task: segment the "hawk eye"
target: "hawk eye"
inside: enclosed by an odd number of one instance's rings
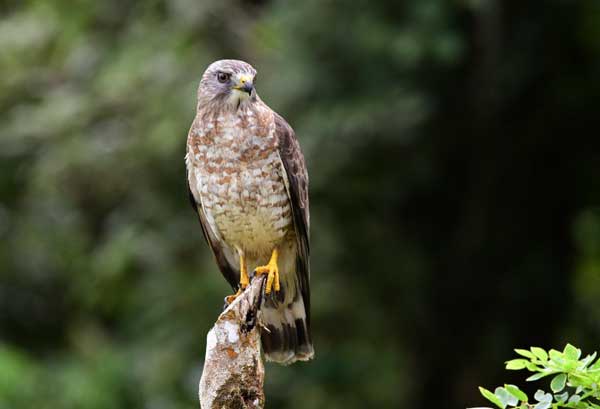
[[[223,72],[218,72],[217,74],[217,78],[220,83],[225,83],[230,79],[231,75],[231,74]]]

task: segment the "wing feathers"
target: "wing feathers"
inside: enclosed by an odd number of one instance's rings
[[[189,199],[194,209],[198,215],[203,234],[208,244],[212,251],[221,272],[231,286],[234,290],[238,289],[240,272],[237,263],[235,263],[236,257],[234,252],[221,240],[216,237],[206,219],[201,203],[198,202],[188,184]],[[188,181],[192,181],[191,180],[188,174]]]
[[[292,210],[298,253],[296,259],[296,272],[302,296],[306,310],[306,318],[308,330],[310,333],[310,299],[309,280],[310,276],[309,255],[309,244],[310,224],[308,190],[308,177],[303,155],[293,130],[282,117],[274,113],[276,127],[279,143],[279,154],[284,167],[287,180],[288,193]]]

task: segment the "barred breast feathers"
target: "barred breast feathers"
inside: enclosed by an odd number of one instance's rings
[[[262,253],[267,252],[284,237],[292,222],[282,167],[277,152],[278,141],[275,134],[275,126],[272,113],[259,107],[242,108],[236,112],[228,112],[210,115],[199,112],[188,142],[188,168],[195,174],[197,186],[209,224],[230,244],[244,247],[251,252]]]

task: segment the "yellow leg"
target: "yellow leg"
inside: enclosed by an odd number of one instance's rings
[[[240,251],[239,255],[240,259],[240,287],[236,293],[232,295],[226,296],[226,301],[229,305],[236,299],[249,284],[249,280],[245,258],[244,254]]]
[[[248,286],[249,282],[249,277],[247,272],[247,268],[244,254],[242,252],[240,255],[240,285],[241,289],[245,289]]]
[[[265,294],[270,294],[273,288],[276,292],[280,291],[280,287],[279,272],[277,263],[278,255],[278,250],[273,248],[272,254],[270,260],[267,265],[263,266],[257,267],[255,271],[257,275],[262,274],[267,274],[267,280],[265,290]]]

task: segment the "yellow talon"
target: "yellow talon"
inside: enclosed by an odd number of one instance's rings
[[[280,291],[279,269],[277,264],[278,254],[277,248],[272,251],[272,255],[267,265],[258,267],[254,270],[257,275],[263,274],[267,274],[267,280],[265,288],[265,294],[270,294],[273,288],[276,292]]]
[[[225,299],[228,305],[232,303],[242,292],[242,289],[239,289],[235,294],[227,296]]]

